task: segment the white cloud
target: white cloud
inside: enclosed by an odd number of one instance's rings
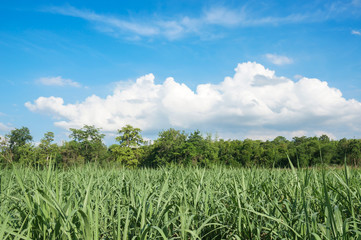
[[[352,30],[351,33],[353,35],[357,35],[361,36],[361,32],[357,30]]]
[[[276,65],[285,65],[293,63],[293,60],[286,56],[284,56],[273,54],[266,54],[265,56],[267,60]]]
[[[184,84],[176,82],[173,78],[168,78],[161,84],[155,84],[153,73],[138,78],[133,84],[120,85],[114,89],[113,93],[104,98],[93,95],[78,103],[72,103],[65,104],[63,99],[59,97],[40,97],[33,102],[28,102],[24,105],[31,111],[49,114],[55,118],[55,125],[66,129],[72,127],[81,127],[85,124],[94,125],[110,132],[115,131],[126,124],[130,124],[149,132],[154,132],[171,127],[187,129],[196,129],[219,134],[223,137],[240,138],[250,136],[269,136],[286,135],[291,137],[301,132],[313,135],[318,131],[327,132],[336,136],[360,135],[361,131],[359,120],[361,116],[361,103],[353,99],[347,100],[343,98],[340,90],[328,86],[327,82],[312,78],[304,77],[295,82],[287,78],[275,76],[275,72],[255,62],[248,62],[237,65],[234,77],[227,77],[218,84],[200,84],[194,91]]]
[[[77,87],[81,87],[81,84],[77,82],[75,82],[69,79],[65,79],[60,76],[56,76],[58,77],[44,77],[37,80],[36,82],[43,85],[50,86],[68,86]]]

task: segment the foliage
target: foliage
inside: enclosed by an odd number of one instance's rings
[[[155,165],[160,166],[165,165],[170,163],[173,164],[181,164],[183,160],[183,151],[187,136],[184,132],[171,128],[171,129],[160,132],[158,139],[154,141],[152,148],[151,156],[150,165]]]
[[[130,125],[125,125],[122,129],[117,132],[121,135],[116,137],[117,142],[119,140],[120,145],[112,147],[112,152],[115,157],[117,162],[121,163],[128,167],[133,168],[137,167],[141,162],[143,155],[143,151],[140,147],[143,142],[144,142],[142,137],[140,134],[141,130],[139,128],[135,128]]]
[[[190,134],[185,144],[183,151],[186,165],[190,164],[195,166],[198,165],[204,167],[216,162],[217,158],[217,150],[212,141],[211,136],[207,136],[207,138],[203,138],[199,130],[197,130]]]
[[[141,163],[142,155],[143,152],[141,148],[133,148],[127,147],[117,146],[112,149],[113,155],[114,153],[116,157],[116,161],[123,164],[128,167],[133,168],[137,167]]]
[[[9,163],[7,164],[12,163],[13,159],[13,154],[10,148],[9,141],[8,137],[1,137],[0,135],[0,161],[2,162]]]
[[[63,142],[60,146],[54,143],[54,135],[51,131],[46,133],[38,146],[33,145],[29,129],[25,127],[13,130],[7,135],[0,139],[0,162],[6,164],[19,163],[34,166],[47,166],[50,161],[58,166],[79,165],[96,162],[102,165],[111,162],[115,162],[131,168],[140,167],[157,167],[173,165],[211,167],[215,165],[222,165],[242,167],[250,167],[257,166],[269,168],[275,167],[280,168],[289,167],[289,158],[294,166],[302,168],[327,164],[343,165],[345,158],[348,165],[361,166],[361,139],[347,139],[333,140],[325,135],[318,137],[294,137],[291,141],[281,136],[265,141],[248,139],[236,140],[212,139],[211,135],[203,135],[199,130],[189,133],[171,128],[160,132],[157,139],[151,144],[145,144],[141,134],[141,130],[130,125],[125,126],[118,130],[119,135],[114,139],[120,143],[107,147],[103,142],[104,135],[99,128],[86,125],[82,128],[78,129],[71,128],[70,141]]]
[[[127,125],[124,127],[121,128],[123,129],[118,130],[118,134],[120,134],[120,136],[116,137],[116,139],[120,144],[123,147],[129,147],[134,148],[138,147],[144,142],[143,139],[140,134],[141,130],[142,129],[132,127],[131,125]]]
[[[22,156],[20,155],[24,152],[22,147],[28,143],[33,139],[30,133],[30,130],[26,127],[21,127],[23,128],[11,130],[10,134],[6,135],[7,140],[8,138],[9,149],[13,155],[13,159],[15,162],[19,161]]]
[[[75,148],[78,154],[77,158],[84,158],[84,162],[96,162],[101,159],[102,155],[106,154],[107,149],[106,148],[102,141],[105,135],[101,133],[99,128],[95,128],[95,126],[91,126],[85,125],[83,128],[79,129],[70,128],[71,133],[70,136],[73,142],[70,151]]]
[[[62,160],[62,163],[67,166],[74,165],[84,164],[85,162],[84,157],[78,153],[82,152],[81,151],[81,145],[78,143],[74,141],[68,141],[70,142],[65,142],[60,148],[60,152]]]
[[[67,170],[50,168],[38,171],[32,168],[9,168],[0,170],[1,179],[0,192],[0,238],[5,240],[12,239],[256,239],[361,239],[361,193],[359,189],[361,174],[360,169],[309,169],[293,170],[213,167],[209,169],[199,168],[168,168],[127,170],[129,169],[104,169],[90,163],[88,166],[72,168]]]
[[[52,160],[53,163],[57,163],[57,160],[60,156],[60,151],[58,146],[59,145],[51,143],[54,141],[54,133],[52,132],[47,132],[41,140],[41,141],[38,147],[38,157],[37,164],[44,166],[49,165]]]

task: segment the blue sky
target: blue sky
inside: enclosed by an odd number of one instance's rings
[[[172,127],[189,131],[197,129],[219,135],[224,138],[247,138],[270,139],[281,134],[289,138],[301,135],[313,136],[325,133],[334,138],[361,137],[361,32],[361,0],[340,1],[115,1],[109,2],[89,1],[5,1],[0,7],[0,136],[8,133],[11,129],[28,126],[37,142],[47,130],[55,132],[57,141],[66,140],[69,127],[79,128],[85,124],[94,125],[103,129],[108,134],[107,143],[111,142],[115,132],[127,123],[144,129],[144,136],[153,139],[160,130]]]

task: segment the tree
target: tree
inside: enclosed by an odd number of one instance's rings
[[[106,153],[106,147],[102,141],[105,135],[100,133],[100,128],[96,128],[93,126],[84,125],[84,128],[78,129],[70,128],[71,133],[70,138],[74,141],[75,145],[78,145],[79,155],[84,158],[85,162],[98,161],[101,156]],[[72,148],[75,147],[73,143]]]
[[[152,155],[152,161],[151,165],[165,165],[171,163],[175,164],[184,163],[184,157],[183,150],[187,139],[187,135],[182,131],[171,128],[160,132],[157,139],[154,141]]]
[[[323,143],[329,143],[330,142],[330,138],[326,135],[324,134],[319,137],[319,141]]]
[[[113,154],[116,156],[116,161],[130,168],[134,168],[140,165],[143,151],[142,150],[141,148],[137,148],[133,149],[129,147],[126,147],[118,145],[118,146],[112,149]]]
[[[354,166],[358,166],[360,164],[361,160],[361,140],[359,139],[352,139],[348,140],[349,144],[348,145],[347,154],[347,158],[349,158],[351,162]]]
[[[62,159],[62,163],[66,165],[70,165],[83,164],[84,162],[84,157],[80,154],[81,150],[81,146],[80,143],[77,142],[73,140],[74,141],[64,142],[63,144],[60,148],[60,152]]]
[[[283,166],[281,167],[287,166],[289,165],[288,156],[287,156],[289,153],[289,146],[290,142],[284,137],[282,136],[278,136],[272,141],[275,149],[275,153],[274,166]]]
[[[121,128],[123,129],[117,130],[120,136],[116,137],[116,140],[119,141],[120,145],[113,147],[111,151],[115,154],[118,162],[120,162],[128,167],[134,168],[140,164],[143,153],[143,149],[139,147],[145,142],[140,134],[141,129],[132,127],[131,125],[127,125]]]
[[[217,154],[217,150],[216,146],[213,142],[210,134],[205,138],[204,138],[199,130],[196,130],[188,136],[185,146],[183,150],[185,159],[187,164],[206,166],[210,164],[211,163],[215,163],[218,157]]]
[[[27,127],[23,127],[19,129],[15,128],[14,130],[11,130],[10,134],[6,135],[6,138],[8,138],[9,148],[11,152],[13,155],[13,160],[18,162],[21,156],[20,155],[19,149],[26,144],[31,142],[33,138],[32,137],[30,133],[30,131]]]
[[[250,139],[245,139],[242,144],[240,160],[241,165],[244,166],[250,166],[255,165],[254,159],[254,149],[255,141],[253,141]]]
[[[25,165],[30,166],[34,166],[37,162],[37,153],[35,150],[34,146],[30,143],[25,143],[25,144],[18,147],[17,150],[16,150],[19,157],[17,161],[22,164]]]
[[[218,158],[220,162],[220,163],[228,165],[237,165],[237,162],[235,158],[235,144],[230,140],[226,141],[222,139],[219,140],[215,142],[218,150]]]
[[[42,137],[41,142],[39,146],[45,149],[46,150],[50,148],[50,143],[54,141],[54,133],[52,132],[47,132],[46,134],[45,132],[43,139]]]
[[[38,159],[38,163],[41,165],[47,165],[51,159],[56,159],[59,150],[57,145],[52,143],[54,140],[54,133],[52,132],[48,132],[46,133],[45,133],[43,138],[42,138],[40,143],[38,147],[39,153]]]
[[[278,163],[278,156],[279,154],[277,150],[279,145],[276,143],[275,142],[276,138],[274,141],[270,141],[262,142],[261,144],[262,154],[261,159],[261,163],[263,166],[270,167],[276,166]]]
[[[95,128],[95,126],[84,125],[84,127],[80,129],[78,129],[70,128],[71,133],[72,132],[69,137],[78,142],[87,142],[85,141],[94,142],[101,142],[105,135],[100,133],[100,128]]]
[[[297,162],[293,161],[293,164],[298,164],[295,166],[306,167],[307,167],[322,163],[322,156],[320,142],[318,138],[316,137],[307,137],[304,136],[300,137],[294,137],[293,140],[291,148],[294,148],[290,151],[294,153],[293,160],[297,160]],[[326,137],[324,140],[326,141]]]
[[[120,144],[121,146],[128,147],[136,148],[140,146],[144,141],[140,134],[141,130],[142,129],[132,127],[131,125],[126,125],[124,128],[123,126],[121,130],[118,130],[118,134],[120,134],[120,136],[116,137],[116,139]]]

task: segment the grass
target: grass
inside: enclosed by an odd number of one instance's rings
[[[303,169],[299,170],[263,169],[229,169],[218,167],[211,169],[183,168],[145,169],[134,170],[118,169],[104,169],[92,166],[62,170],[37,170],[26,168],[0,169],[1,178],[0,201],[0,239],[361,239],[361,171],[357,169]]]

